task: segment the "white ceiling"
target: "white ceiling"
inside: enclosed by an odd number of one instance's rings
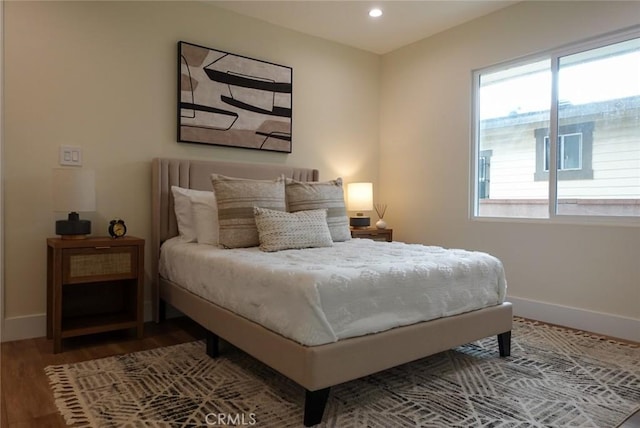
[[[299,0],[295,1],[246,1],[242,0],[228,1],[213,0],[214,5],[284,27],[379,54],[383,54],[460,24],[464,23],[518,2],[505,0],[493,1],[474,0],[468,1],[455,0],[433,1],[429,0],[415,1],[390,0],[330,1]],[[381,8],[384,14],[379,18],[368,17],[368,10],[375,6]]]

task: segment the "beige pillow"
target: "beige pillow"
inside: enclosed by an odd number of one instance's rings
[[[255,220],[259,236],[261,250],[270,252],[288,249],[296,249],[333,246],[333,241],[326,220],[327,211],[324,209],[320,210],[302,211],[291,213],[255,207],[254,212]]]
[[[228,177],[212,173],[211,178],[217,203],[219,228],[219,245],[225,248],[237,248],[259,246],[259,239],[256,227],[253,210],[255,206],[282,211],[286,211],[284,187],[284,178],[273,180],[256,180]]]
[[[345,206],[342,179],[338,179],[325,182],[302,182],[291,179],[287,179],[286,186],[286,193],[288,212],[295,212],[308,210],[327,209],[327,221],[333,242],[348,241],[351,237],[349,226],[349,222]]]

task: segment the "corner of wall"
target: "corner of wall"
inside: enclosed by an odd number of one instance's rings
[[[3,155],[4,149],[4,83],[4,1],[0,1],[0,184],[0,261],[0,336],[4,335],[5,326],[4,317],[5,288],[4,273],[4,184],[3,165],[4,159]]]

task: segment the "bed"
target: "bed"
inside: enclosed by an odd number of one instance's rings
[[[211,174],[265,180],[281,176],[300,181],[317,182],[319,178],[318,170],[273,164],[256,164],[157,158],[152,161],[152,255],[154,320],[163,320],[167,303],[177,309],[207,329],[207,353],[213,357],[217,356],[219,337],[228,342],[301,385],[305,391],[304,426],[312,426],[321,422],[331,386],[339,384],[462,345],[486,337],[496,335],[500,357],[510,355],[512,308],[510,303],[503,301],[464,311],[457,310],[451,315],[444,313],[437,318],[403,325],[367,334],[352,331],[330,338],[292,339],[271,325],[253,320],[248,316],[228,309],[188,287],[185,278],[159,272],[161,247],[166,242],[165,254],[178,233],[171,186],[201,190],[211,190]],[[336,246],[336,251],[353,251],[353,245],[374,245],[362,242]],[[262,257],[258,250],[254,249],[255,257]],[[407,244],[387,243],[401,247]],[[477,295],[467,300],[478,300]]]

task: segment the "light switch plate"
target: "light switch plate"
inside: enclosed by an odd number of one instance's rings
[[[71,146],[61,145],[59,151],[59,165],[82,166],[82,151],[80,147],[75,146]]]

